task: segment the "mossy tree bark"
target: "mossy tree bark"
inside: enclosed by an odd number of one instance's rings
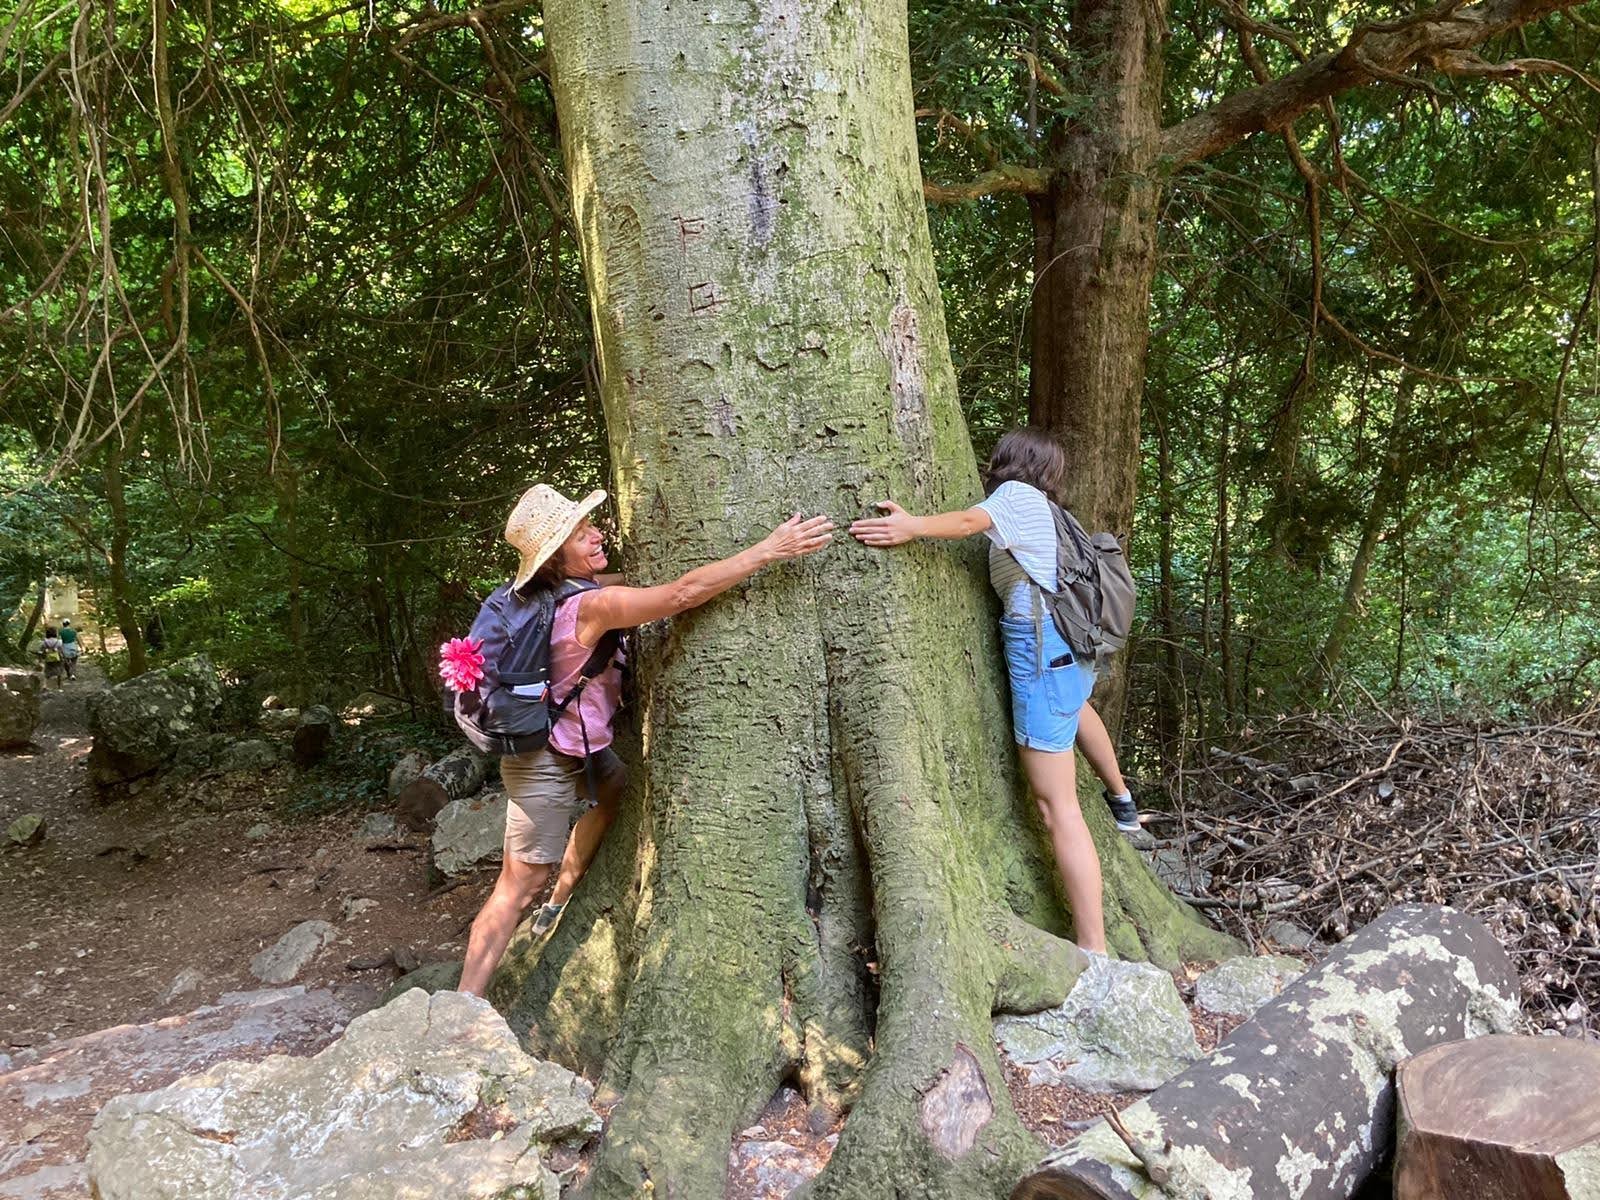
[[[624,812],[548,943],[514,942],[490,994],[539,1051],[594,1073],[619,1100],[589,1185],[593,1197],[721,1195],[729,1139],[788,1078],[821,1110],[851,1113],[815,1196],[1000,1196],[1038,1153],[1010,1107],[991,1032],[991,1013],[1059,1002],[1077,970],[1046,845],[1016,770],[980,546],[923,545],[881,554],[842,540],[823,556],[782,567],[642,638],[637,650],[643,764]],[[959,411],[927,231],[913,125],[903,3],[776,0],[725,9],[655,0],[548,0],[545,19],[565,153],[594,314],[618,505],[635,578],[654,582],[735,550],[796,509],[850,520],[887,495],[920,512],[968,505],[980,495],[976,464]],[[1119,953],[1167,961],[1226,953],[1230,944],[1171,899],[1093,804],[1087,806],[1105,858],[1110,926]]]

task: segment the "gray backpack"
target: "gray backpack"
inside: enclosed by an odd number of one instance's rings
[[[1078,658],[1098,666],[1126,644],[1131,627],[1135,604],[1135,585],[1120,543],[1114,535],[1104,532],[1088,535],[1078,520],[1051,500],[1057,543],[1057,591],[1042,594],[1058,630]]]

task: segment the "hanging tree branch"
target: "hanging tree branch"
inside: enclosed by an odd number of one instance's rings
[[[1343,48],[1318,55],[1282,77],[1228,97],[1162,132],[1161,153],[1171,166],[1178,167],[1206,158],[1258,132],[1286,128],[1296,117],[1347,90],[1380,80],[1411,87],[1428,86],[1403,74],[1419,65],[1447,71],[1482,43],[1557,12],[1576,7],[1580,0],[1488,0],[1466,8],[1454,0],[1400,21],[1366,25],[1354,32]]]
[[[1029,195],[1043,194],[1048,188],[1048,173],[1040,169],[1015,165],[1003,164],[996,168],[982,173],[965,183],[944,185],[924,180],[923,188],[925,200],[936,203],[948,203],[972,200],[995,194],[1014,193]]]

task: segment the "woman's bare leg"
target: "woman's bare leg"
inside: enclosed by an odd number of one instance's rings
[[[1106,949],[1103,914],[1102,877],[1096,849],[1080,809],[1076,792],[1074,752],[1051,752],[1019,747],[1020,757],[1050,836],[1056,864],[1063,880],[1072,911],[1078,945],[1084,949],[1104,953]]]
[[[1097,712],[1087,701],[1080,710],[1077,738],[1077,745],[1095,772],[1113,796],[1122,794],[1126,787],[1109,734]]]
[[[517,861],[508,851],[504,856],[500,875],[493,890],[472,925],[459,990],[481,997],[493,972],[498,965],[523,914],[542,888],[552,869],[552,864],[531,864]]]
[[[585,813],[574,825],[560,865],[557,881],[547,904],[557,906],[564,904],[590,864],[605,834],[617,815],[624,776],[622,771],[618,771],[597,783],[597,805]]]

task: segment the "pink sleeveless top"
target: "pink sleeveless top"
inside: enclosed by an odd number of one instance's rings
[[[549,745],[558,752],[576,757],[584,755],[584,729],[586,725],[589,751],[593,753],[609,746],[613,739],[613,722],[621,701],[621,671],[617,665],[611,665],[585,687],[578,701],[566,710],[551,730]],[[565,699],[592,651],[580,643],[576,634],[576,621],[586,593],[559,605],[554,617],[551,632],[551,675],[554,698],[557,703]]]

